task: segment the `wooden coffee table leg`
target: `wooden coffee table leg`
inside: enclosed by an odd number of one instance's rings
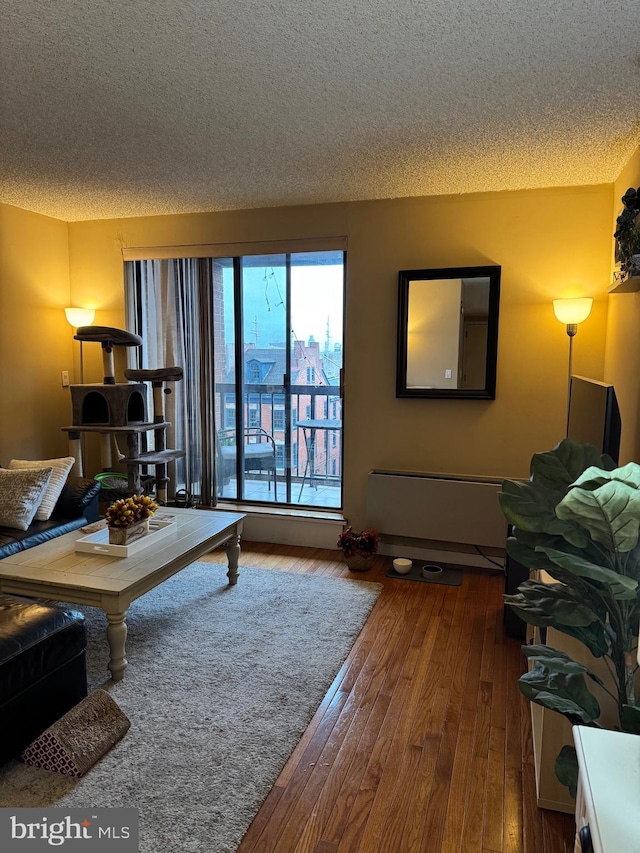
[[[125,646],[127,634],[127,626],[125,621],[126,611],[119,613],[106,613],[109,624],[107,628],[107,635],[110,651],[110,659],[108,667],[111,672],[113,681],[118,681],[122,679],[128,662],[125,656]]]
[[[240,535],[234,535],[226,544],[225,548],[226,548],[229,569],[227,574],[230,585],[236,585],[238,578],[238,567],[240,552]]]

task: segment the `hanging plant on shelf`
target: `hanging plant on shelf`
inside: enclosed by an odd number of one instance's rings
[[[616,261],[620,263],[619,280],[623,281],[634,276],[640,276],[640,222],[639,218],[640,210],[640,186],[637,190],[631,187],[625,193],[622,198],[623,210],[616,220],[616,229],[614,236],[616,243]]]

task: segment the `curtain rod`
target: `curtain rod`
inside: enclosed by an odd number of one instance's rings
[[[192,257],[231,257],[241,255],[284,254],[305,251],[318,251],[347,250],[347,236],[329,236],[331,237],[297,238],[282,240],[258,241],[243,241],[223,243],[206,243],[166,246],[121,247],[122,256],[124,261],[166,259]]]

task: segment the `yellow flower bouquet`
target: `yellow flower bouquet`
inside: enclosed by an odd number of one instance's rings
[[[137,523],[142,520],[147,519],[154,514],[158,507],[157,503],[151,498],[145,495],[135,495],[128,498],[118,500],[109,506],[106,512],[106,519],[109,527],[129,527]]]
[[[154,514],[158,507],[157,503],[150,497],[145,495],[135,495],[130,497],[117,500],[107,508],[106,519],[109,532],[109,543],[114,544],[126,544],[135,540],[149,532],[149,518]]]

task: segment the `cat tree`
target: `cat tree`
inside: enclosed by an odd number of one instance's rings
[[[73,425],[62,429],[69,434],[70,453],[76,460],[73,473],[83,477],[82,433],[97,433],[100,437],[101,468],[103,472],[113,471],[112,440],[122,436],[126,441],[126,451],[121,460],[127,471],[127,494],[139,494],[155,490],[156,500],[163,505],[167,500],[167,464],[185,455],[184,451],[166,449],[166,430],[171,424],[165,420],[164,395],[172,392],[166,384],[182,380],[183,372],[181,367],[168,367],[152,370],[127,369],[123,372],[130,383],[115,383],[113,352],[114,346],[140,346],[143,342],[139,336],[127,331],[103,326],[85,326],[77,329],[75,339],[84,342],[99,342],[102,348],[103,366],[103,384],[71,385]],[[149,420],[147,412],[147,381],[153,388],[153,419]],[[153,449],[147,450],[147,435],[153,434]]]

